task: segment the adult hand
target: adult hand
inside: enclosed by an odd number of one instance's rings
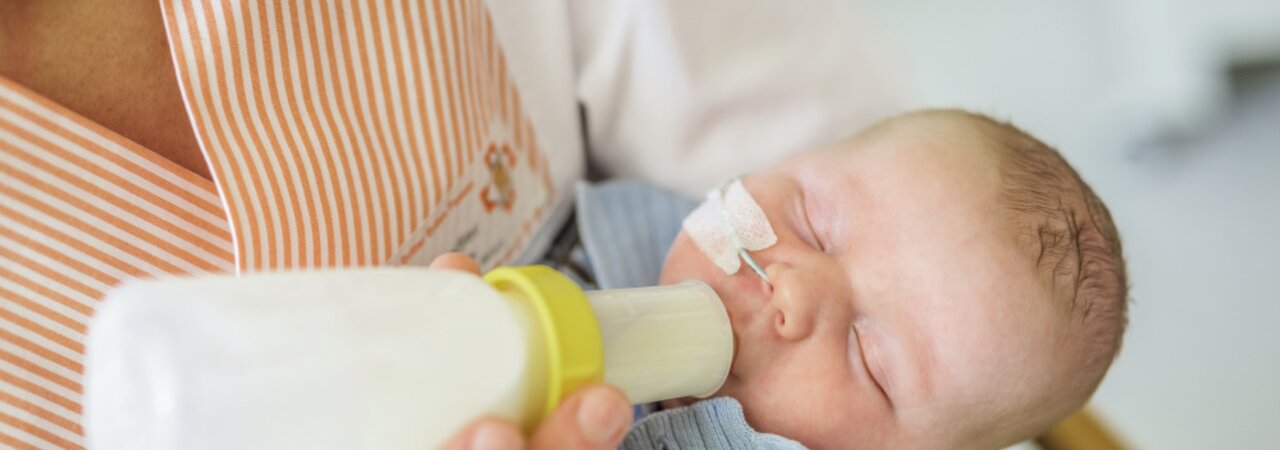
[[[444,448],[448,450],[600,450],[617,448],[623,440],[631,420],[631,406],[623,393],[614,387],[602,383],[580,388],[569,394],[551,414],[545,419],[527,442],[516,425],[504,419],[489,417],[478,419],[453,438]],[[430,268],[458,270],[480,275],[479,265],[470,257],[459,253],[448,253],[438,257],[431,263]]]

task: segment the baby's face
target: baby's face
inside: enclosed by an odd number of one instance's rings
[[[738,398],[752,427],[798,440],[813,448],[959,448],[988,445],[981,436],[1007,424],[995,418],[1035,407],[1039,393],[1051,390],[1070,349],[1048,290],[1038,281],[1032,258],[1015,244],[1014,231],[997,200],[1000,179],[994,154],[979,150],[984,143],[975,138],[934,132],[934,136],[862,136],[833,147],[801,154],[771,169],[743,177],[743,184],[761,207],[778,237],[777,244],[751,254],[770,277],[771,286],[745,266],[732,276],[720,271],[683,232],[672,246],[662,277],[663,284],[698,278],[710,284],[722,298],[734,324],[738,352],[730,376],[719,394]]]

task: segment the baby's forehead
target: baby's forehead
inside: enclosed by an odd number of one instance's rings
[[[973,121],[945,118],[898,118],[890,124],[877,126],[832,145],[798,155],[784,162],[784,166],[804,167],[811,171],[828,173],[851,172],[864,176],[870,172],[885,172],[926,179],[942,179],[950,183],[972,183],[979,180],[990,185],[998,184],[1003,145],[985,127]]]

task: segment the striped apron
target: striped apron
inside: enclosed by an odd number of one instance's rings
[[[488,267],[517,259],[534,234],[566,207],[571,193],[558,194],[549,162],[511,77],[487,7],[479,0],[432,0],[293,2],[163,0],[164,20],[189,117],[214,178],[209,181],[7,79],[0,78],[0,448],[83,448],[81,397],[85,328],[104,293],[125,279],[197,274],[392,264],[425,264],[442,251],[467,251]]]

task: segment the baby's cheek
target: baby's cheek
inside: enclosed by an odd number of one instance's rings
[[[823,360],[808,359],[809,355],[797,353],[772,355],[772,363],[761,367],[747,374],[744,381],[734,387],[735,395],[743,405],[747,421],[758,431],[776,434],[796,440],[814,449],[849,448],[850,443],[856,443],[858,448],[881,448],[890,438],[895,427],[892,415],[874,398],[851,385],[846,372],[833,372],[832,365]]]
[[[703,273],[702,266],[711,264],[699,251],[685,232],[681,232],[668,252],[667,258],[664,264],[660,280],[660,284],[670,284],[692,279],[707,280],[708,276]]]
[[[759,432],[775,434],[799,441],[811,448],[835,448],[830,445],[820,445],[827,441],[818,430],[829,429],[827,422],[834,420],[830,413],[811,401],[816,399],[803,389],[780,382],[768,382],[758,378],[758,382],[740,386],[740,393],[736,396],[743,405],[744,415],[751,426]]]

